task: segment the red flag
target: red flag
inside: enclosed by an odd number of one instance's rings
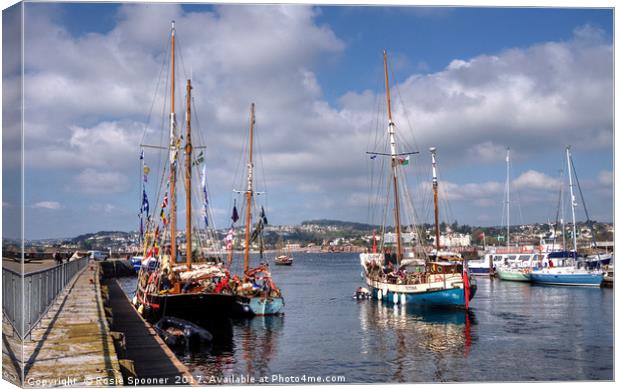
[[[376,253],[376,243],[375,230],[373,230],[373,253],[377,254]]]
[[[465,296],[465,308],[468,309],[470,292],[470,286],[469,284],[468,273],[466,269],[466,266],[464,266],[463,271],[464,292]]]

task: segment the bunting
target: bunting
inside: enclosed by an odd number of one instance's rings
[[[148,182],[148,178],[147,180],[148,175],[150,172],[150,167],[148,165],[144,164],[143,169],[143,180],[145,183]]]
[[[202,214],[205,222],[205,226],[209,226],[208,217],[208,199],[206,183],[206,167],[207,166],[203,165],[202,174],[202,180],[201,184],[203,193],[203,198],[204,198]],[[202,155],[202,152],[199,154]]]
[[[204,162],[204,153],[205,152],[201,151],[196,158],[192,163],[193,166],[196,166]]]
[[[237,210],[236,203],[236,199],[235,199],[231,218],[233,222],[233,224],[237,222],[239,220],[239,216]]]
[[[227,234],[225,238],[226,246],[227,250],[231,250],[233,248],[234,236],[234,229],[235,228],[231,227]]]
[[[162,221],[164,225],[167,225],[167,221],[165,213],[165,210],[162,208],[160,216],[161,216]]]
[[[149,212],[149,205],[148,198],[146,192],[146,191],[143,187],[143,195],[142,208],[142,212],[146,213],[146,214],[148,218]]]

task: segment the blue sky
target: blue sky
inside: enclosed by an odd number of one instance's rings
[[[509,145],[513,151],[512,172],[514,191],[522,197],[521,212],[510,217],[517,222],[543,222],[555,213],[558,170],[564,167],[564,145],[573,143],[575,163],[592,218],[607,221],[612,220],[613,120],[612,10],[600,9],[361,7],[148,5],[90,4],[26,4],[26,102],[26,121],[31,134],[26,136],[26,234],[32,238],[67,236],[104,229],[135,230],[139,191],[136,156],[167,39],[169,19],[176,19],[185,63],[194,75],[196,107],[208,141],[207,166],[216,226],[225,228],[232,198],[233,178],[247,130],[247,109],[251,101],[257,102],[257,125],[261,140],[270,221],[274,224],[298,223],[306,219],[329,218],[368,222],[368,149],[376,120],[385,121],[384,114],[376,116],[383,103],[382,49],[389,50],[396,120],[404,140],[420,152],[407,172],[410,187],[421,206],[428,181],[428,146],[438,146],[442,187],[450,204],[446,218],[474,225],[500,225],[505,174],[504,151]],[[425,211],[418,210],[420,221],[429,221]],[[155,127],[160,117],[154,114],[149,125]],[[5,71],[4,82],[16,75]],[[13,205],[3,202],[5,212]],[[153,164],[157,156],[148,154]]]

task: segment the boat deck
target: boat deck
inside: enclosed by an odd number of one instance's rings
[[[133,361],[137,379],[140,384],[169,386],[181,384],[187,384],[192,382],[192,376],[186,367],[181,363],[173,352],[164,344],[150,324],[143,319],[134,308],[116,280],[109,279],[105,281],[109,289],[110,304],[113,314],[113,330],[124,333],[126,347],[119,359],[128,359]]]

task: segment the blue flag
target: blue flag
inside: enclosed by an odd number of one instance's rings
[[[142,207],[142,211],[146,213],[146,214],[148,218],[149,212],[149,204],[147,195],[145,189],[143,189],[143,198]]]

